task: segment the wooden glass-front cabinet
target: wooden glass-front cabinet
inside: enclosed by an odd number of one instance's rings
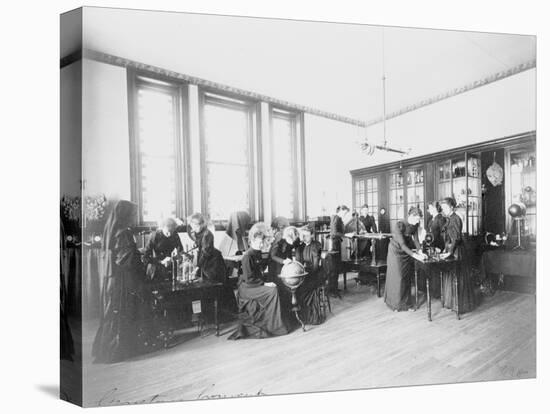
[[[486,232],[503,226],[506,219],[509,228],[508,206],[513,202],[521,201],[527,206],[524,233],[535,236],[536,215],[535,134],[531,132],[514,136],[386,164],[351,171],[354,195],[354,207],[358,208],[365,202],[372,206],[371,200],[376,199],[376,211],[386,211],[385,215],[378,214],[379,221],[393,225],[397,220],[405,220],[409,207],[414,206],[421,208],[426,219],[427,203],[447,197],[453,197],[457,203],[456,213],[461,217],[463,224],[463,233],[472,236],[481,236]],[[484,194],[482,183],[487,183],[486,170],[495,151],[505,154],[505,166],[504,183],[501,190],[497,187],[491,188],[490,194]],[[377,185],[367,185],[368,180],[377,177]],[[487,212],[481,207],[489,201],[491,208]],[[488,229],[484,227],[484,220],[490,221]]]
[[[440,200],[446,197],[453,197],[457,202],[456,214],[461,217],[463,224],[463,232],[472,235],[477,235],[481,230],[481,207],[482,203],[481,184],[481,176],[480,172],[481,166],[479,153],[466,153],[450,159],[437,162],[436,174],[437,176],[437,199]]]

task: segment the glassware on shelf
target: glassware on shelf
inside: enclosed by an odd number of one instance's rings
[[[468,159],[468,173],[469,177],[476,178],[480,177],[479,176],[480,166],[480,161],[478,158],[472,157]]]
[[[462,161],[457,161],[453,162],[452,167],[453,178],[465,177],[466,174],[466,170],[465,161],[461,160]]]

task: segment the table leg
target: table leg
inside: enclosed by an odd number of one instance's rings
[[[444,307],[444,302],[443,285],[443,271],[440,271],[440,296],[442,307]]]
[[[219,321],[219,314],[218,299],[218,295],[216,295],[214,302],[215,319],[216,331],[216,336],[219,336],[220,332]]]
[[[377,272],[377,297],[379,298],[381,297],[380,282],[380,270],[378,267]]]
[[[344,291],[348,290],[347,289],[347,273],[344,273],[343,276],[343,281]]]
[[[418,273],[416,267],[415,268],[415,273],[414,271],[415,279],[415,312],[418,308]]]
[[[427,275],[426,278],[426,283],[427,301],[427,305],[428,319],[431,323],[432,320],[431,311],[431,304],[430,285],[430,275]]]
[[[458,299],[459,301],[458,286],[458,274],[455,270],[454,274],[454,278],[455,296],[456,312],[456,316],[458,320],[460,320],[459,311],[459,304]]]
[[[293,311],[296,317],[296,318],[301,325],[303,332],[306,332],[306,328],[305,325],[299,316],[298,311],[299,310],[295,309]]]

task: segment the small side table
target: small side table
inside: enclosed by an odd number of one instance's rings
[[[387,260],[376,260],[375,262],[367,261],[363,263],[360,270],[368,273],[372,273],[376,274],[377,282],[377,295],[380,299],[381,295],[381,279],[382,275],[385,276],[387,269]],[[366,278],[361,276],[359,273],[356,279],[356,283],[365,282]]]

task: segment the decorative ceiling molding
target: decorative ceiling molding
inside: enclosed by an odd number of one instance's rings
[[[126,68],[131,68],[185,82],[199,86],[211,88],[223,91],[286,108],[365,128],[383,122],[383,117],[378,117],[366,122],[361,120],[299,104],[294,103],[258,93],[188,75],[121,57],[89,49],[84,49],[83,57],[89,59]],[[536,67],[536,58],[508,69],[493,74],[486,77],[426,99],[387,114],[386,120],[391,119],[460,94]]]
[[[117,66],[128,68],[132,68],[140,71],[158,75],[189,83],[197,86],[210,88],[242,96],[243,97],[266,102],[273,105],[330,119],[349,124],[365,127],[365,122],[360,120],[330,112],[307,106],[298,104],[250,91],[215,82],[169,70],[155,66],[108,54],[88,49],[84,49],[84,58],[90,59]]]

